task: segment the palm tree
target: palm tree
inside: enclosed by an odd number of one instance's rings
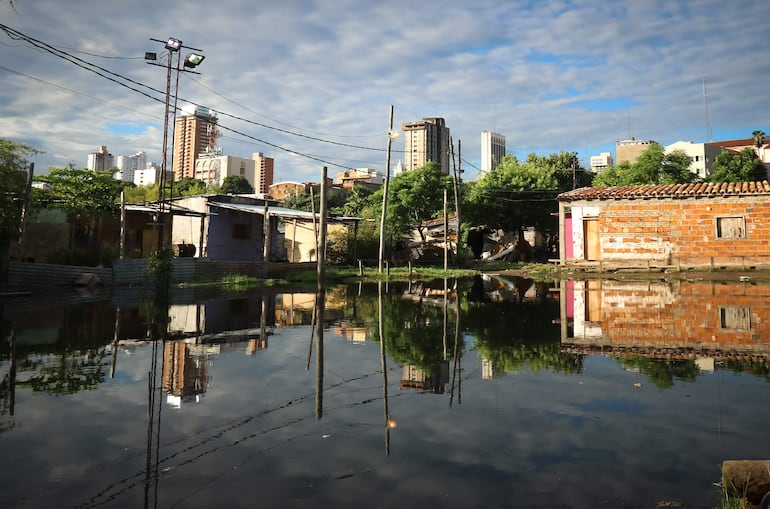
[[[760,151],[764,143],[765,133],[761,130],[755,130],[752,134],[754,142],[754,145],[756,148],[757,155],[762,162],[764,162],[764,154],[760,153]]]

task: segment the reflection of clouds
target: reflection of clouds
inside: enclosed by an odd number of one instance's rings
[[[641,374],[627,371],[614,359],[589,356],[580,375],[525,370],[482,381],[479,358],[468,354],[463,360],[462,402],[448,406],[449,394],[438,396],[397,390],[401,365],[391,364],[389,412],[399,423],[391,432],[391,454],[386,456],[379,350],[377,343],[353,344],[327,333],[324,348],[324,415],[319,421],[314,415],[315,363],[306,369],[309,328],[283,329],[270,340],[269,348],[252,357],[234,351],[220,353],[210,367],[211,384],[203,404],[162,411],[159,506],[211,507],[254,503],[255,497],[268,506],[313,505],[324,507],[360,507],[363,500],[373,505],[526,507],[543,506],[594,507],[599,496],[609,508],[632,504],[650,508],[660,499],[704,500],[713,481],[718,479],[717,465],[729,455],[752,457],[770,454],[764,439],[768,410],[753,404],[768,397],[765,381],[721,372],[664,390],[657,389]],[[98,503],[117,493],[115,505],[129,507],[141,502],[147,418],[147,377],[152,349],[151,343],[118,360],[118,376],[94,390],[60,398],[20,391],[16,410],[21,427],[8,432],[4,460],[20,465],[4,479],[9,488],[0,495],[0,503],[22,494],[29,479],[42,479],[29,505],[75,505],[95,496]]]

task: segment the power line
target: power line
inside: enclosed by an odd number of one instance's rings
[[[164,95],[162,91],[84,60],[13,29],[0,23],[0,27],[11,39],[25,41],[37,48],[52,54],[88,71],[92,72],[112,82],[159,102],[165,102],[164,100],[153,96],[128,84],[121,82],[111,76],[117,77],[135,85],[140,86],[159,94]],[[280,132],[320,142],[357,149],[383,152],[386,150],[376,148],[338,142],[295,132],[261,123],[222,111],[210,109],[221,115]],[[300,156],[323,162],[348,169],[348,167],[326,161],[322,159],[294,150],[290,149],[256,138],[218,124],[222,128],[227,129],[260,142]],[[202,106],[198,103],[183,98],[176,98],[196,106]]]

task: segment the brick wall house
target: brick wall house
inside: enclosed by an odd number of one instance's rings
[[[560,263],[565,264],[573,263],[692,267],[697,266],[734,266],[751,267],[770,264],[770,183],[765,182],[626,186],[602,188],[582,188],[558,195],[559,212]]]

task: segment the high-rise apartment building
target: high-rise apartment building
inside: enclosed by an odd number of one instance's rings
[[[443,172],[448,174],[450,170],[449,150],[450,138],[450,129],[446,127],[444,118],[425,118],[419,121],[405,123],[401,126],[405,136],[404,170],[408,171],[424,166],[430,161],[439,163]]]
[[[114,168],[114,156],[108,152],[106,146],[100,146],[99,151],[90,153],[88,156],[87,168],[90,170],[100,172],[106,171]]]
[[[128,156],[122,155],[117,158],[117,165],[118,171],[114,176],[117,179],[129,182],[133,182],[137,171],[145,169],[147,166],[147,156],[145,152],[136,152],[138,153]]]
[[[217,139],[219,132],[217,128],[217,116],[210,110],[199,106],[189,105],[182,109],[182,115],[176,119],[174,129],[173,161],[172,168],[175,181],[194,177],[196,160],[200,154],[215,151]]]
[[[269,194],[269,187],[273,184],[274,174],[274,159],[266,156],[260,152],[252,153],[252,158],[255,162],[254,186],[255,193]]]
[[[481,136],[481,174],[493,171],[505,155],[505,138],[503,135],[489,131],[482,131]]]

